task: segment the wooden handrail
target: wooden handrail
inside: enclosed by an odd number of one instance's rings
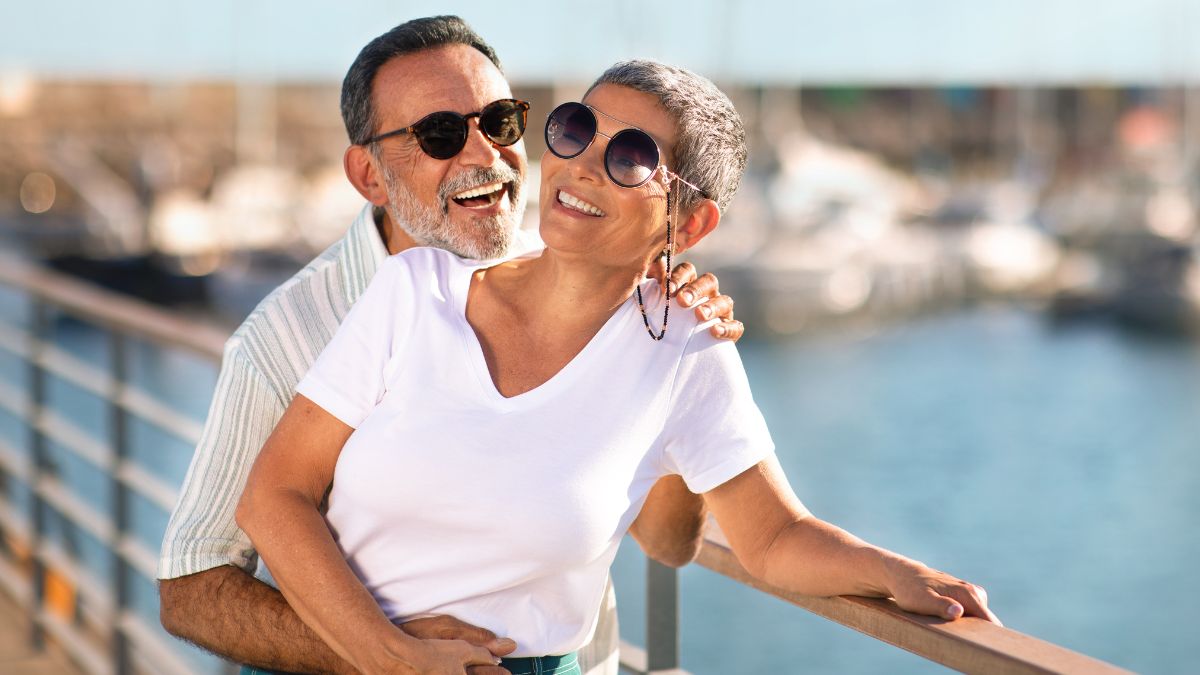
[[[27,262],[9,254],[0,255],[0,283],[24,289],[42,300],[60,308],[77,317],[162,345],[181,348],[212,360],[220,360],[229,332],[218,327],[172,314],[142,302]]]
[[[815,614],[922,657],[962,672],[996,674],[1052,674],[1105,675],[1128,674],[1127,670],[1022,633],[971,616],[949,621],[910,613],[900,609],[893,600],[850,596],[828,598],[807,596],[790,592],[760,581],[749,574],[737,559],[720,529],[710,520],[702,549],[696,563],[720,574],[801,607]]]

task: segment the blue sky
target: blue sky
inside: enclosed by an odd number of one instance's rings
[[[1200,2],[1185,0],[715,0],[684,3],[648,0],[494,2],[474,0],[446,2],[362,0],[331,2],[289,2],[282,0],[208,0],[201,2],[130,0],[5,0],[0,21],[0,71],[56,76],[142,79],[227,78],[338,80],[361,45],[393,25],[416,16],[449,12],[461,14],[497,47],[514,82],[583,82],[620,57],[651,56],[684,65],[715,78],[773,82],[946,83],[995,82],[1140,83],[1200,81]]]

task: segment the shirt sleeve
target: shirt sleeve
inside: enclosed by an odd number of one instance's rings
[[[169,521],[162,544],[157,575],[161,579],[170,579],[197,573],[224,565],[235,565],[251,573],[255,571],[257,556],[249,539],[236,524],[234,514],[251,467],[267,437],[283,414],[285,403],[258,371],[240,354],[236,340],[227,346],[209,412],[197,447],[183,483],[179,499]]]
[[[411,287],[411,281],[404,283],[402,277],[406,268],[398,256],[393,256],[384,262],[364,293],[353,306],[330,341],[309,370],[296,386],[297,391],[352,428],[356,428],[383,398],[396,343],[411,322],[402,314],[405,307],[411,307],[411,302],[401,297],[403,290]]]
[[[774,445],[761,412],[754,401],[741,359],[733,342],[711,338],[704,324],[697,326],[684,350],[672,389],[666,423],[660,440],[664,473],[680,474],[691,491],[699,494],[713,489],[774,454]]]

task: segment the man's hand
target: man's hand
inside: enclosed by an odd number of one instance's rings
[[[681,307],[693,310],[699,320],[705,321],[715,317],[721,319],[710,328],[710,332],[714,337],[736,341],[744,334],[744,327],[742,323],[734,319],[734,301],[730,296],[720,294],[718,278],[709,272],[698,276],[696,268],[688,261],[675,266],[668,280],[668,293],[675,298]],[[648,276],[658,279],[662,279],[664,268],[663,258],[659,258],[652,266]]]
[[[398,625],[403,631],[413,637],[422,639],[449,640],[462,640],[472,645],[486,648],[494,655],[500,657],[506,656],[516,649],[516,643],[508,638],[498,638],[493,632],[467,623],[450,616],[442,615],[414,620]],[[499,666],[479,665],[466,668],[469,675],[509,675],[509,671]]]

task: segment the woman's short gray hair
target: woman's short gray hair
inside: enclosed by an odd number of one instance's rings
[[[640,59],[621,62],[610,67],[590,86],[589,91],[602,84],[621,85],[654,96],[675,121],[677,128],[676,146],[671,150],[674,160],[670,170],[699,187],[724,212],[737,190],[747,162],[746,136],[742,120],[729,98],[708,79],[684,69],[649,60]],[[704,197],[685,186],[677,203],[682,211],[687,211]]]

